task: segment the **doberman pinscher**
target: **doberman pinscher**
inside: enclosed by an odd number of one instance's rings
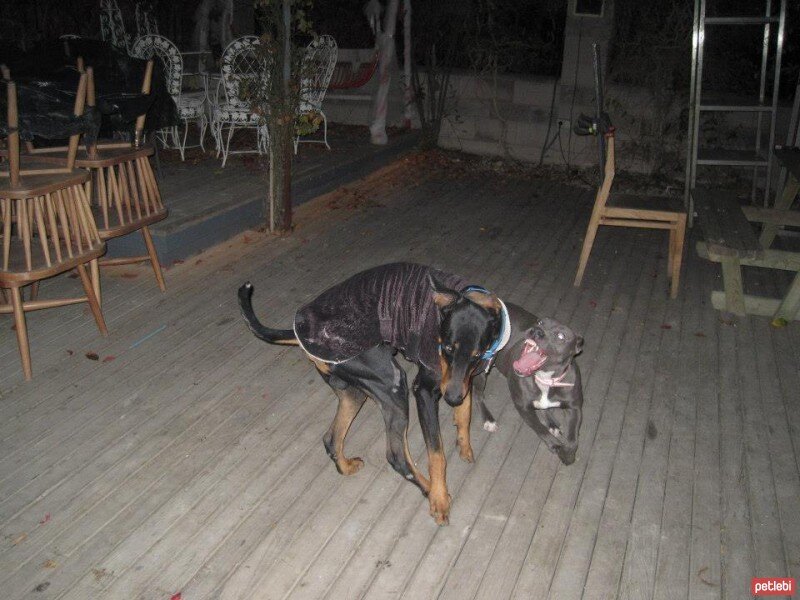
[[[446,463],[438,420],[438,402],[441,397],[454,408],[460,439],[464,428],[469,426],[469,396],[471,377],[498,346],[507,320],[502,302],[485,289],[466,285],[465,279],[424,266],[408,263],[393,263],[362,272],[329,289],[297,311],[292,329],[278,330],[266,327],[260,323],[252,308],[253,285],[248,282],[239,288],[238,295],[242,313],[251,331],[259,338],[270,343],[300,345],[340,400],[336,415],[322,441],[340,473],[347,475],[357,472],[364,463],[360,458],[347,458],[344,453],[344,437],[368,396],[373,398],[382,410],[387,434],[387,460],[395,470],[420,488],[429,499],[431,514],[439,525],[448,523],[450,500],[446,485]],[[429,461],[429,480],[418,471],[408,451],[407,436],[409,406],[407,377],[395,357],[398,350],[408,360],[417,364],[419,369],[412,386]]]

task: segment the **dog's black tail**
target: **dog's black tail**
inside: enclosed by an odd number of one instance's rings
[[[259,321],[254,312],[252,305],[253,286],[249,281],[239,287],[238,294],[238,298],[241,312],[249,328],[256,337],[269,343],[287,345],[299,345],[293,330],[289,329],[282,330],[269,328],[265,326]]]

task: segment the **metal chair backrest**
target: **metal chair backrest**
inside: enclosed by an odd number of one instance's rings
[[[131,56],[146,60],[157,58],[162,69],[168,93],[174,98],[177,103],[181,93],[183,70],[183,59],[176,45],[166,37],[155,34],[142,35],[134,41],[131,51]]]
[[[152,13],[152,7],[150,4],[142,2],[137,2],[135,6],[135,21],[137,33],[137,38],[146,35],[159,35],[158,25],[156,20]]]
[[[100,5],[101,6],[100,13],[101,39],[108,42],[127,53],[131,42],[129,34],[127,34],[121,10],[120,10],[116,0],[101,0]]]
[[[323,35],[309,43],[303,56],[301,68],[301,110],[319,110],[331,79],[337,61],[338,49],[335,39],[328,35]]]
[[[222,65],[221,74],[227,103],[234,108],[250,109],[250,103],[242,96],[242,83],[250,79],[263,81],[267,76],[266,64],[259,51],[260,39],[255,36],[243,36],[232,41],[225,49],[222,56]]]

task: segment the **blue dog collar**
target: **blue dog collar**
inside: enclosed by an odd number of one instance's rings
[[[509,317],[507,309],[504,303],[498,298],[501,305],[501,314],[502,318],[500,334],[489,349],[481,356],[482,360],[490,361],[489,366],[491,366],[491,362],[494,358],[498,351],[505,347],[510,337],[511,330]],[[463,294],[473,291],[477,291],[488,295],[490,292],[481,286],[471,285],[463,289],[460,293]]]

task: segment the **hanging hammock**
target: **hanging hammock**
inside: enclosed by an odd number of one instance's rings
[[[378,62],[378,52],[376,51],[369,62],[357,63],[349,61],[337,63],[332,76],[328,89],[331,90],[355,90],[364,87],[372,78],[377,68]],[[347,94],[339,94],[334,97],[338,99],[360,99],[362,96]]]

